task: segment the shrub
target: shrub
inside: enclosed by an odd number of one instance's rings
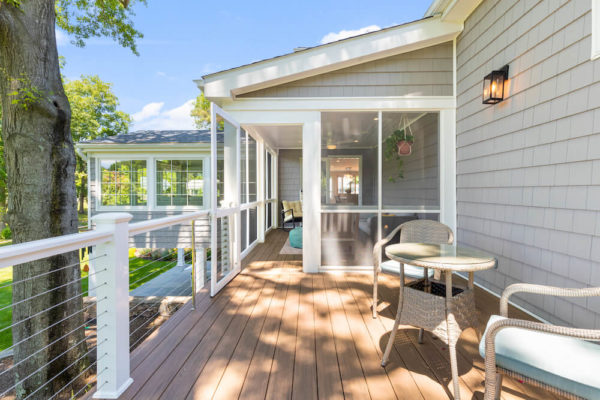
[[[5,227],[0,233],[0,237],[3,239],[7,240],[12,238],[12,233],[10,227],[6,226]]]

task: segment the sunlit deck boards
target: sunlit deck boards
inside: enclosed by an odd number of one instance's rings
[[[371,274],[305,274],[301,272],[300,256],[278,255],[287,233],[275,231],[244,260],[245,270],[212,300],[204,291],[194,312],[187,305],[134,351],[132,362],[133,384],[121,398],[126,399],[342,399],[438,399],[449,398],[450,376],[447,350],[444,344],[426,333],[424,345],[417,344],[417,329],[400,330],[389,365],[384,369],[379,366],[381,354],[392,326],[398,283],[393,277],[381,279],[383,303],[379,319],[372,319],[370,311]],[[478,339],[474,330],[467,330],[458,345],[461,393],[463,399],[482,398],[484,373],[483,362],[477,351]],[[552,399],[556,397],[516,381],[505,379],[505,399],[530,398]],[[482,325],[498,307],[497,299],[481,291],[477,296]],[[522,313],[515,311],[513,315],[523,317]]]

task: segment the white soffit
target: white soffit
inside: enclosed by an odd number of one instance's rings
[[[212,100],[234,97],[241,94],[281,84],[387,57],[412,51],[453,40],[463,29],[462,23],[446,22],[437,17],[434,17],[331,43],[275,58],[205,76],[203,80],[197,82],[203,89],[206,97]]]

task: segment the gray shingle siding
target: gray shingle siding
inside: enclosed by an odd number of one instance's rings
[[[591,1],[585,0],[532,2],[520,0],[493,1],[484,0],[465,22],[465,28],[457,40],[457,192],[458,242],[499,254],[499,269],[476,274],[476,280],[497,293],[513,282],[527,282],[567,287],[600,286],[600,61],[590,61],[591,43]],[[600,327],[600,301],[596,299],[567,299],[526,295],[515,297],[518,303],[547,320],[582,327]],[[510,64],[508,98],[496,105],[482,105],[481,100],[483,76],[505,64]]]
[[[368,96],[435,96],[452,95],[452,42],[446,43],[358,65],[273,87],[252,92],[245,94],[239,97],[345,97]]]

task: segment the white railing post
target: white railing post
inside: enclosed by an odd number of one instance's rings
[[[110,241],[97,245],[97,254],[107,254],[95,262],[98,286],[96,290],[98,301],[102,300],[97,306],[97,354],[98,360],[97,369],[98,373],[97,390],[93,397],[105,399],[116,399],[126,390],[133,381],[130,376],[129,325],[129,260],[128,253],[129,223],[133,215],[126,213],[107,213],[95,215],[92,219],[96,224],[97,229],[109,229],[113,231],[113,236]]]

